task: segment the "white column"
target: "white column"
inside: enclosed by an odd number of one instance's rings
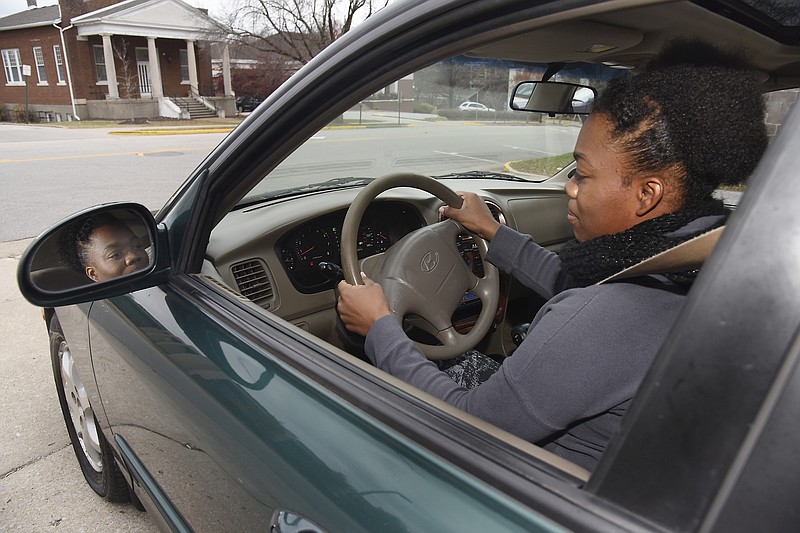
[[[111,36],[108,34],[101,34],[103,44],[104,56],[108,85],[108,96],[112,99],[119,99],[118,83],[115,66],[113,50],[111,40]]]
[[[187,40],[187,55],[189,72],[190,90],[191,95],[199,95],[196,59],[195,55],[194,40]]]
[[[226,43],[223,49],[223,69],[222,69],[224,89],[224,96],[231,96],[233,95],[231,79],[230,64],[230,60],[229,45]]]
[[[156,46],[156,37],[147,37],[148,45],[148,55],[151,84],[152,97],[157,98],[163,97],[163,87],[160,69],[160,62],[158,52]]]

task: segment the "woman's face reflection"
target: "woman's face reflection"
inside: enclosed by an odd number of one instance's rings
[[[125,225],[102,225],[93,231],[89,240],[89,245],[83,253],[86,260],[85,272],[88,277],[96,282],[108,280],[120,276],[130,274],[147,266],[149,262],[144,243]]]

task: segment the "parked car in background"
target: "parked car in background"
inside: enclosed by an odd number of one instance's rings
[[[484,197],[497,219],[555,251],[572,236],[564,189],[581,120],[512,120],[499,122],[402,120],[398,113],[376,111],[391,120],[357,128],[340,128],[351,109],[389,87],[407,86],[415,101],[445,109],[480,89],[487,101],[508,101],[514,83],[557,70],[551,80],[603,89],[609,79],[636,72],[674,36],[714,40],[717,45],[743,50],[750,66],[763,73],[764,92],[800,88],[800,29],[792,2],[744,0],[652,1],[412,0],[393,3],[340,38],[289,79],[218,145],[155,216],[139,204],[120,203],[88,208],[41,234],[21,257],[18,276],[21,293],[44,311],[60,405],[83,476],[98,494],[112,500],[138,499],[164,531],[234,531],[425,532],[463,531],[796,532],[798,526],[800,426],[800,198],[800,110],[770,118],[778,132],[689,295],[679,317],[597,467],[590,472],[435,399],[373,367],[364,357],[363,339],[346,333],[336,313],[337,265],[372,267],[397,243],[439,223],[439,207],[462,189]],[[533,318],[543,302],[502,272],[480,297],[467,291],[452,304],[451,325],[461,335],[474,334],[479,350],[513,358],[516,326]],[[132,273],[97,283],[64,263],[75,228],[105,213],[124,223],[147,253],[146,265]],[[475,236],[455,231],[441,244],[442,253],[460,254],[475,280],[484,279],[483,244]],[[435,347],[437,331],[422,317],[412,313],[403,323],[419,343]],[[418,258],[396,257],[410,273],[424,267]],[[373,199],[376,187],[390,187]]]
[[[239,112],[251,112],[256,109],[261,102],[261,99],[256,96],[248,95],[243,96],[236,97],[236,107]]]
[[[459,109],[463,111],[493,112],[496,109],[490,108],[483,104],[478,102],[467,101],[459,104]]]

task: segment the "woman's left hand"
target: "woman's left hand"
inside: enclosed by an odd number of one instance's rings
[[[339,282],[337,287],[339,292],[339,299],[337,306],[340,316],[346,328],[351,332],[366,336],[373,324],[379,319],[390,314],[389,305],[381,286],[367,277],[362,273],[365,285],[351,285],[344,281]]]

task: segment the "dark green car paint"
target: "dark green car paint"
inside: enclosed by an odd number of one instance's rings
[[[561,531],[549,521],[430,454],[280,362],[281,357],[242,340],[237,324],[225,321],[210,308],[196,308],[180,291],[155,287],[93,305],[91,331],[96,377],[106,390],[116,389],[105,405],[112,432],[137,454],[136,458],[152,480],[158,484],[157,491],[174,496],[169,503],[197,531],[266,529],[275,509],[305,510],[304,517],[331,531],[435,531],[443,529],[481,531]],[[128,397],[119,396],[121,390],[132,391]],[[279,331],[267,334],[279,339]]]
[[[115,438],[115,443],[118,449],[122,463],[133,478],[128,482],[132,486],[136,486],[137,490],[144,491],[158,511],[174,532],[179,533],[189,532],[192,530],[185,519],[171,504],[169,499],[152,476],[143,465],[123,437],[118,434]]]

